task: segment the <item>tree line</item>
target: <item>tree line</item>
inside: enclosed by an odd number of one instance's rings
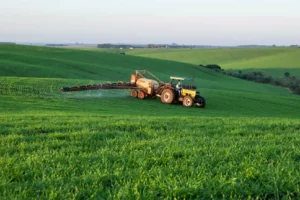
[[[300,95],[300,78],[296,76],[292,75],[288,72],[283,73],[283,77],[277,78],[265,72],[261,71],[252,71],[244,73],[241,70],[237,71],[226,70],[222,69],[219,65],[215,64],[212,64],[204,65],[201,64],[198,66],[210,69],[224,74],[238,78],[245,80],[261,83],[267,84],[271,84],[277,86],[288,88],[294,93],[298,95]]]

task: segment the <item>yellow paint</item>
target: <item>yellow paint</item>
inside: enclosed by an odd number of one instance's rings
[[[181,91],[181,95],[184,96],[192,96],[190,97],[195,98],[196,94],[196,91],[187,89],[182,89]]]

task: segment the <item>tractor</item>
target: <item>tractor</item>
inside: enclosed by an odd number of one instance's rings
[[[182,103],[183,106],[187,107],[191,107],[194,105],[201,108],[204,108],[206,104],[205,100],[201,95],[200,97],[200,92],[196,91],[196,88],[194,83],[194,79],[192,78],[175,77],[171,76],[170,78],[169,89],[172,90],[172,93],[175,94],[173,98],[173,103]],[[161,95],[161,101],[164,103],[171,101],[170,97],[170,92],[164,91]],[[186,81],[190,82],[190,83],[186,85],[176,86],[179,82],[180,83],[184,81]],[[176,85],[175,86],[174,81],[178,81]]]
[[[80,91],[89,90],[96,90],[119,89],[129,89],[132,97],[141,99],[150,98],[155,99],[156,97],[160,97],[162,103],[168,104],[175,103],[179,103],[186,107],[191,107],[194,105],[201,108],[204,108],[206,104],[205,100],[196,89],[193,78],[186,78],[170,76],[170,83],[165,83],[159,79],[147,70],[136,70],[136,74],[131,74],[130,81],[125,83],[120,81],[116,83],[96,84],[70,87],[66,87],[60,88],[62,92]],[[181,85],[181,81],[187,81],[192,83],[185,85]],[[180,84],[175,84],[174,81],[180,82]]]
[[[183,106],[187,107],[191,107],[194,105],[201,108],[204,108],[206,104],[205,100],[196,89],[194,82],[194,78],[186,78],[170,76],[170,83],[165,83],[160,80],[148,71],[144,70],[136,70],[136,74],[131,74],[131,83],[135,83],[138,88],[131,91],[131,97],[137,97],[143,99],[147,97],[154,98],[157,96],[160,97],[162,103],[168,104],[175,103],[182,103]],[[186,85],[181,85],[176,87],[175,81],[179,82],[183,81],[187,81],[190,83]],[[146,78],[146,74],[149,74],[151,77],[151,79]]]

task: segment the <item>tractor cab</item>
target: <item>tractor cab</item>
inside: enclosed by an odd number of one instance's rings
[[[196,88],[194,84],[194,80],[193,78],[189,78],[177,77],[171,76],[170,78],[171,82],[170,82],[172,86],[176,89],[176,91],[180,90],[181,91],[177,92],[178,97],[191,96],[193,98],[195,98],[196,94]]]

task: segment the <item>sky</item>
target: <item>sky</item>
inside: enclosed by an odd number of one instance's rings
[[[151,43],[160,44],[169,44],[173,43],[182,44],[213,45],[242,45],[249,44],[272,45],[285,45],[300,44],[300,0],[0,0],[0,41],[4,42],[49,43],[116,43],[147,44]]]

